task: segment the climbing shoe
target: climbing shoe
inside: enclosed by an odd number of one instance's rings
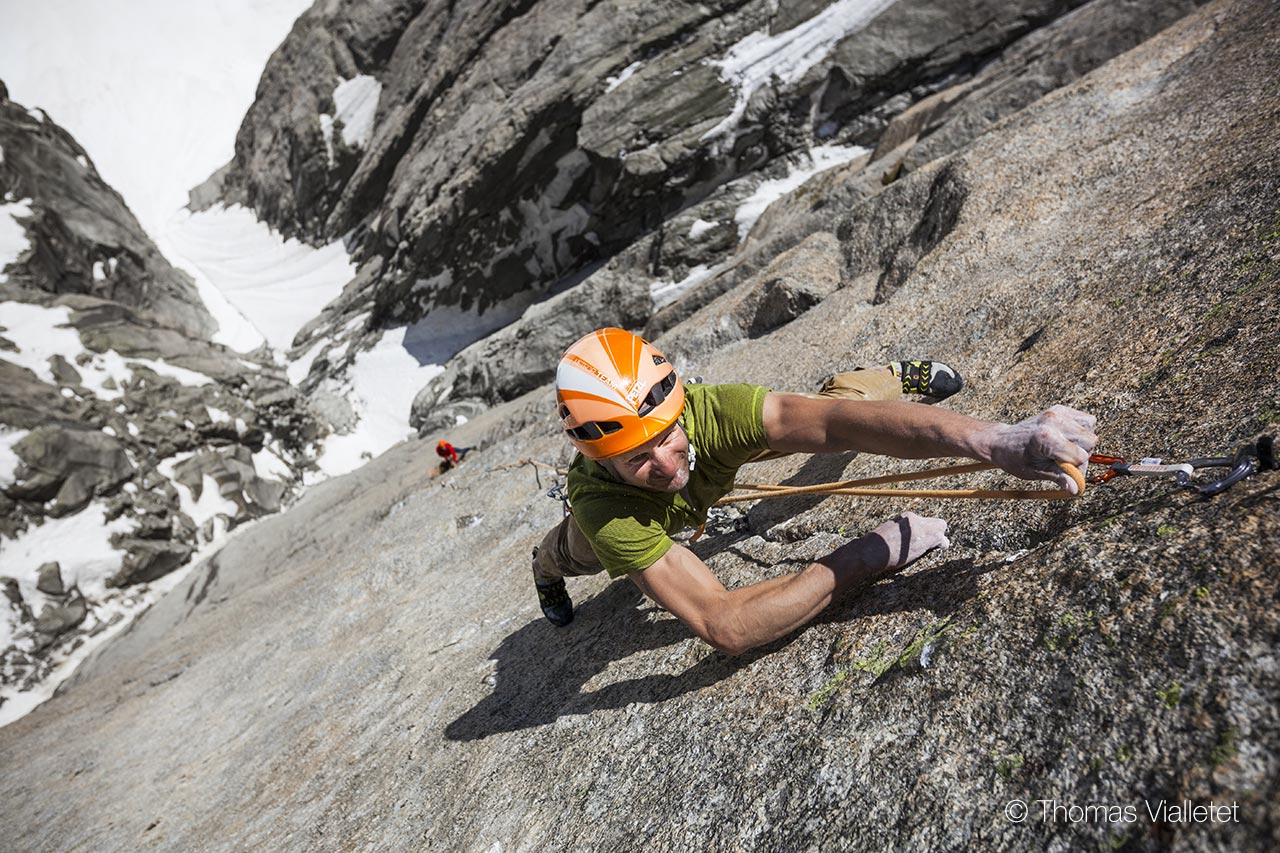
[[[951,396],[963,388],[963,379],[956,371],[942,362],[925,360],[905,360],[891,363],[890,367],[896,377],[901,379],[903,394],[918,394],[941,400]]]
[[[546,619],[558,627],[566,626],[573,620],[574,612],[572,603],[563,578],[551,581],[539,581],[535,579],[535,586],[542,611]],[[537,549],[533,549],[533,557],[536,562]]]
[[[534,582],[543,613],[547,620],[559,627],[567,626],[573,619],[574,614],[572,602],[568,594],[564,579],[548,582]]]

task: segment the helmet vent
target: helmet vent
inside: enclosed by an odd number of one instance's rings
[[[677,383],[677,376],[673,370],[658,383],[651,387],[642,404],[636,413],[642,417],[646,415],[663,402],[675,387]]]
[[[580,441],[591,441],[600,439],[605,435],[611,434],[622,429],[622,425],[614,421],[605,421],[601,422],[588,422],[579,427],[566,429],[567,433],[573,438]]]

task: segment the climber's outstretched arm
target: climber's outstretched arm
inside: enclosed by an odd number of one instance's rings
[[[1039,415],[1012,425],[981,420],[941,408],[916,403],[818,398],[795,394],[769,393],[764,400],[764,426],[770,448],[785,452],[867,452],[903,458],[967,457],[990,462],[1021,478],[1053,480],[1074,494],[1076,484],[1056,465],[1060,461],[1083,467],[1097,441],[1094,416],[1065,406],[1056,406]]]
[[[629,576],[645,594],[686,623],[700,637],[719,650],[733,655],[787,635],[816,617],[842,589],[864,582],[868,582],[902,568],[931,548],[947,546],[945,521],[908,513],[883,524],[870,534],[849,542],[799,572],[732,590],[726,589],[704,563],[688,549],[676,543],[655,565]]]

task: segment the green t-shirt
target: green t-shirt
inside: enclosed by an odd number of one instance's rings
[[[618,482],[600,465],[578,454],[570,467],[567,486],[574,519],[610,576],[614,578],[650,567],[672,547],[670,534],[705,523],[709,507],[730,490],[738,468],[760,451],[768,449],[763,422],[763,404],[768,389],[759,386],[740,384],[708,386],[696,384],[685,386],[685,405],[680,421],[697,455],[687,488],[680,494],[656,493]]]

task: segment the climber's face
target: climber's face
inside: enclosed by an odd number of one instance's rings
[[[680,492],[688,483],[690,473],[688,459],[689,444],[687,436],[678,424],[674,424],[665,431],[638,448],[608,460],[615,475],[624,482],[651,491],[670,493]]]

